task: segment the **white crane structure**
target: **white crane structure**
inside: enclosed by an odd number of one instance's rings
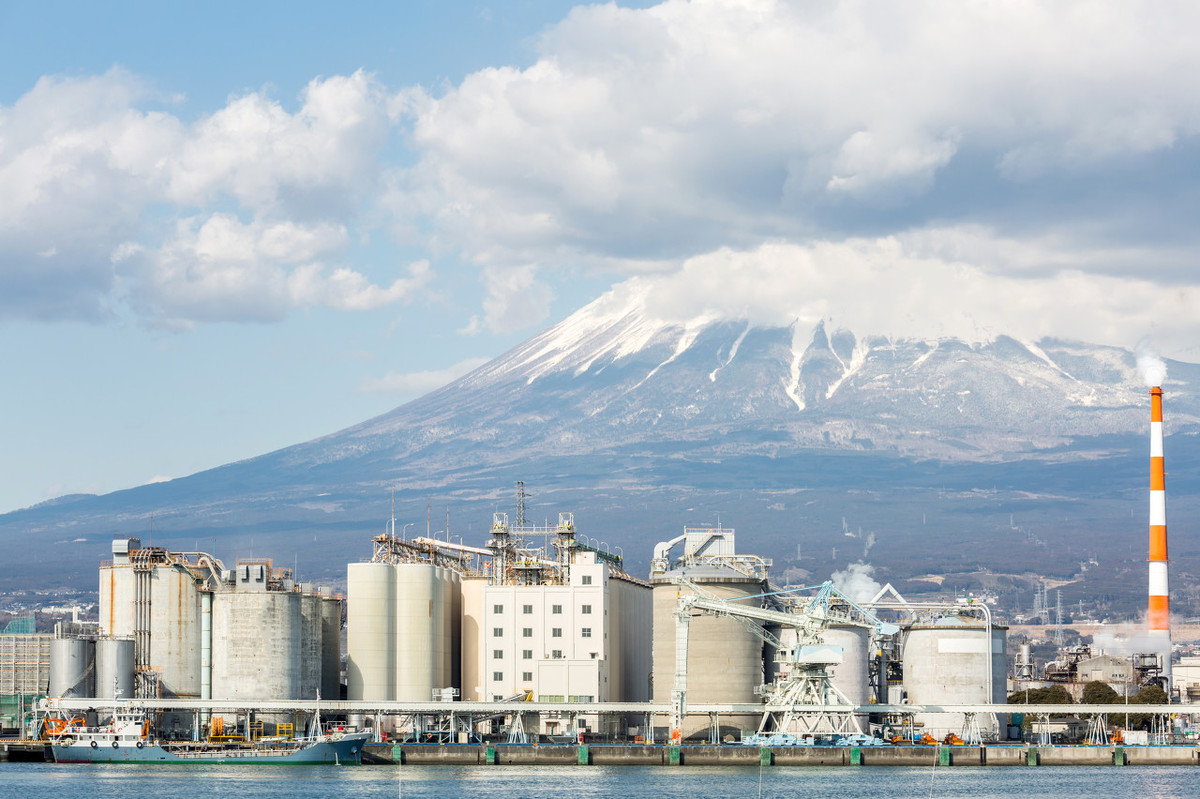
[[[673,741],[680,737],[686,710],[687,657],[690,620],[695,613],[731,618],[775,649],[781,673],[774,683],[762,685],[757,692],[766,700],[759,733],[771,729],[782,732],[833,734],[863,733],[854,713],[855,705],[832,683],[828,669],[842,662],[842,648],[823,645],[823,633],[830,624],[865,628],[879,635],[894,635],[900,628],[879,619],[826,582],[817,587],[817,594],[803,604],[791,598],[791,609],[778,610],[741,604],[715,596],[686,577],[678,577],[671,581],[693,593],[680,592],[677,599],[675,679],[670,723]],[[794,648],[787,648],[766,625],[796,629],[797,643]],[[780,598],[787,594],[812,588],[799,588],[762,595]]]

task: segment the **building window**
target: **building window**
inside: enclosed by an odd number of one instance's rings
[[[595,701],[594,695],[573,695],[569,697],[569,702],[590,703]]]
[[[552,650],[551,655],[552,659],[562,659],[563,655],[562,650]]]
[[[522,659],[533,659],[533,650],[522,650]]]
[[[565,700],[563,695],[539,695],[539,701],[545,703],[561,703]]]
[[[557,638],[562,637],[562,628],[552,628],[552,637]]]
[[[581,578],[581,585],[592,585],[592,575],[583,575]]]
[[[498,627],[493,629],[493,637],[503,637],[503,628]]]
[[[522,610],[523,614],[533,614],[533,605],[529,604],[524,604]]]
[[[503,681],[503,672],[493,672],[492,679],[497,682]]]
[[[552,614],[562,614],[562,605],[552,605]]]
[[[581,606],[581,614],[590,615],[592,611],[592,606],[589,604],[585,604]]]
[[[522,672],[522,680],[526,682],[531,682],[533,679],[533,672]]]
[[[504,655],[503,654],[503,650],[498,649],[493,651],[493,659],[503,659]]]
[[[522,628],[522,637],[528,638],[532,636],[533,631],[532,628]]]
[[[592,636],[592,628],[581,628],[581,637],[588,638]]]
[[[502,614],[505,607],[501,604],[495,604],[493,607],[493,612],[496,614]]]

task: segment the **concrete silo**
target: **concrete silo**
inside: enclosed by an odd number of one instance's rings
[[[213,594],[212,694],[214,699],[264,699],[275,700],[305,698],[300,696],[302,663],[301,648],[304,637],[300,594],[293,591],[267,591],[268,565],[238,563],[236,586]]]
[[[162,548],[142,547],[137,538],[113,540],[112,545],[113,560],[101,565],[99,573],[99,624],[101,633],[110,636],[133,639],[135,666],[147,676],[155,679],[158,685],[147,685],[145,691],[167,698],[199,698],[201,687],[200,651],[201,647],[200,594],[208,573],[194,561]]]
[[[909,704],[981,704],[1004,703],[1006,679],[1006,628],[993,626],[987,620],[971,615],[948,615],[914,623],[905,628],[902,654],[904,686]],[[947,733],[962,734],[965,715],[959,713],[916,714],[913,722],[924,725],[923,731],[941,740]],[[995,715],[977,717],[982,734],[995,735],[999,728]]]
[[[342,647],[342,599],[325,590],[322,594],[321,609],[321,697],[329,699],[339,699],[341,692],[341,682],[340,678]]]
[[[683,537],[657,545],[651,574],[653,615],[653,664],[652,693],[654,702],[670,702],[675,683],[676,659],[676,609],[679,595],[693,593],[691,587],[674,582],[682,577],[709,596],[757,607],[766,588],[766,561],[734,554],[732,529],[687,528]],[[755,690],[764,683],[764,641],[733,619],[702,615],[691,618],[688,644],[686,704],[706,703],[762,703]],[[722,723],[741,729],[757,729],[761,716],[748,714],[721,716]],[[685,720],[682,734],[685,738],[708,729],[708,720],[695,717]],[[672,545],[686,540],[684,556],[673,564],[668,557]]]
[[[323,639],[322,600],[320,595],[301,590],[299,595],[300,609],[299,678],[296,697],[304,699],[315,699],[321,690],[323,659],[322,643]]]

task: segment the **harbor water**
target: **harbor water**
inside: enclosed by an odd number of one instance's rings
[[[1136,796],[1142,799],[1195,797],[1195,771],[1188,767],[1038,767],[1026,768],[954,767],[950,768],[878,767],[857,769],[830,767],[697,767],[678,769],[655,767],[598,767],[412,766],[388,767],[348,766],[198,766],[66,765],[31,763],[1,763],[0,768],[0,799],[52,796],[117,796],[127,799],[208,796],[320,799],[331,797],[504,797],[508,799],[593,799],[598,797],[626,799],[722,799],[759,796],[772,799],[879,799],[899,797],[957,797],[963,799],[1005,799],[1034,795],[1047,799],[1087,796]]]

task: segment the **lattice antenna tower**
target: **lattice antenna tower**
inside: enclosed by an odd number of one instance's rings
[[[526,500],[525,485],[523,481],[516,481],[517,497],[517,510],[516,527],[523,528],[526,524],[525,514],[526,506]]]
[[[1055,639],[1055,646],[1062,647],[1064,643],[1063,620],[1062,599],[1061,590],[1056,590],[1056,616]]]

